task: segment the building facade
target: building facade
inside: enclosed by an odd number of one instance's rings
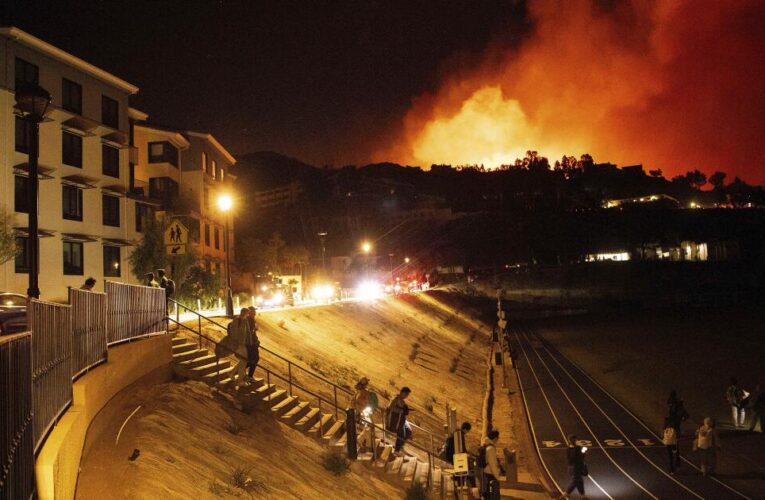
[[[129,249],[136,236],[128,221],[128,214],[134,214],[135,201],[128,196],[130,187],[130,159],[128,99],[139,88],[16,28],[0,28],[0,191],[0,206],[11,215],[20,251],[15,259],[0,265],[0,290],[27,293],[29,263],[27,224],[29,208],[26,201],[28,182],[29,148],[26,124],[15,112],[15,89],[26,84],[37,84],[49,91],[53,98],[47,117],[40,125],[39,148],[39,229],[41,298],[49,300],[66,300],[68,287],[79,287],[89,275],[99,280],[99,287],[104,279],[136,282],[129,274],[127,261]]]

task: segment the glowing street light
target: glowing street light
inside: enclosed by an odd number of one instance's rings
[[[372,246],[370,242],[366,241],[364,241],[361,246],[362,250],[365,254],[369,254],[371,252]]]
[[[226,285],[226,315],[230,317],[234,316],[233,300],[231,284],[229,237],[229,213],[233,206],[233,200],[231,195],[225,193],[218,196],[217,203],[219,209],[224,214],[225,220],[224,253],[225,251]]]
[[[410,262],[410,258],[409,257],[405,257],[404,262],[407,264],[411,263]]]

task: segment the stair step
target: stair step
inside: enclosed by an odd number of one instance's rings
[[[406,484],[411,483],[413,479],[418,465],[418,459],[411,457],[409,459],[405,459],[404,465],[402,465],[400,475]]]
[[[310,408],[306,413],[297,420],[294,424],[295,427],[305,432],[310,430],[314,424],[318,422],[320,417],[320,410],[317,408]]]
[[[335,438],[337,437],[340,431],[344,431],[345,421],[335,421],[323,435],[322,439],[327,442],[331,442]]]
[[[413,483],[418,483],[426,485],[428,481],[429,469],[429,465],[427,461],[419,461],[413,477]]]
[[[303,401],[298,401],[298,403],[293,407],[282,414],[280,418],[283,421],[290,424],[295,422],[308,412],[311,408],[310,403]]]
[[[219,371],[215,371],[207,374],[203,376],[203,381],[215,381],[222,380],[226,378],[230,378],[231,374],[233,376],[234,368],[229,366],[221,369]]]
[[[280,401],[273,404],[271,408],[272,412],[278,415],[281,415],[297,405],[299,401],[297,397],[288,395]]]
[[[329,430],[328,429],[334,421],[334,415],[325,413],[322,413],[318,420],[311,427],[308,431],[308,434],[317,439],[323,437],[325,431]]]
[[[393,447],[389,446],[383,446],[377,455],[377,459],[374,464],[377,467],[382,467],[386,466],[391,459],[393,455]]]
[[[396,457],[390,462],[389,462],[386,468],[386,472],[390,474],[398,474],[404,462],[404,457]]]
[[[197,344],[189,342],[172,346],[172,353],[175,354],[186,352],[192,350],[197,349]]]
[[[207,354],[207,350],[205,349],[202,350],[196,349],[189,351],[185,351],[177,354],[173,354],[173,359],[174,363],[179,364]]]
[[[203,376],[230,367],[230,362],[226,360],[222,360],[220,361],[211,363],[191,368],[190,370],[194,375],[202,377]]]
[[[432,484],[432,489],[435,491],[440,491],[441,489],[442,469],[436,465],[433,469]]]
[[[172,339],[172,344],[173,346],[177,345],[181,345],[186,343],[190,340],[186,338],[181,336],[174,336]]]
[[[207,352],[206,348],[201,350],[195,351],[196,354],[190,359],[177,363],[179,367],[190,369],[191,368],[208,364],[212,362],[215,363],[216,356]]]

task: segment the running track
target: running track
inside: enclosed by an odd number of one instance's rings
[[[658,435],[622,405],[584,372],[523,324],[516,324],[509,328],[512,348],[518,353],[516,364],[518,377],[535,445],[545,470],[559,489],[565,489],[569,480],[566,463],[566,436],[573,433],[578,437],[580,445],[588,447],[586,458],[590,475],[585,480],[585,493],[590,498],[631,499],[739,499],[748,497],[715,478],[703,477],[694,463],[683,457],[681,469],[674,475],[669,475],[667,453]],[[690,448],[687,437],[681,445],[683,452]]]

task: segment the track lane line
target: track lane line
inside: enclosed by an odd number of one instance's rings
[[[631,411],[627,408],[598,382],[580,367],[561,354],[558,354],[581,373],[599,389],[628,414],[654,437],[661,442],[661,437],[644,422]],[[707,476],[712,480],[731,492],[747,500],[752,500],[748,496],[725,483],[712,476]],[[549,343],[535,332],[532,332],[537,339],[555,360],[556,356],[548,350],[546,346]],[[684,455],[680,458],[698,472],[702,472],[700,468],[690,461]]]
[[[534,350],[537,356],[562,393],[591,435],[603,452],[614,465],[631,481],[648,495],[655,500],[659,500],[659,497],[656,496],[649,491],[620,466],[611,455],[603,446],[601,441],[584,418],[561,385],[557,377],[552,372],[539,354],[538,350]],[[527,335],[524,331],[524,335],[526,338],[526,342],[530,343]],[[621,434],[627,439],[623,433]]]
[[[538,378],[535,370],[532,366],[525,349],[519,338],[518,343],[522,350],[528,366],[544,398],[550,412],[561,434],[563,442],[568,443],[567,437],[547,396],[546,392]],[[540,457],[548,474],[559,490],[562,494],[563,490],[551,474],[544,460],[541,455],[536,434],[534,431],[532,419],[529,414],[529,422],[532,427],[532,433],[534,438],[535,446]],[[607,497],[611,500],[615,499],[589,474],[587,476],[598,489]],[[524,405],[526,402],[525,395],[523,395],[524,399]],[[520,384],[520,375],[518,375],[519,382]],[[522,393],[523,393],[522,383],[521,385]],[[518,335],[516,330],[516,336]]]

